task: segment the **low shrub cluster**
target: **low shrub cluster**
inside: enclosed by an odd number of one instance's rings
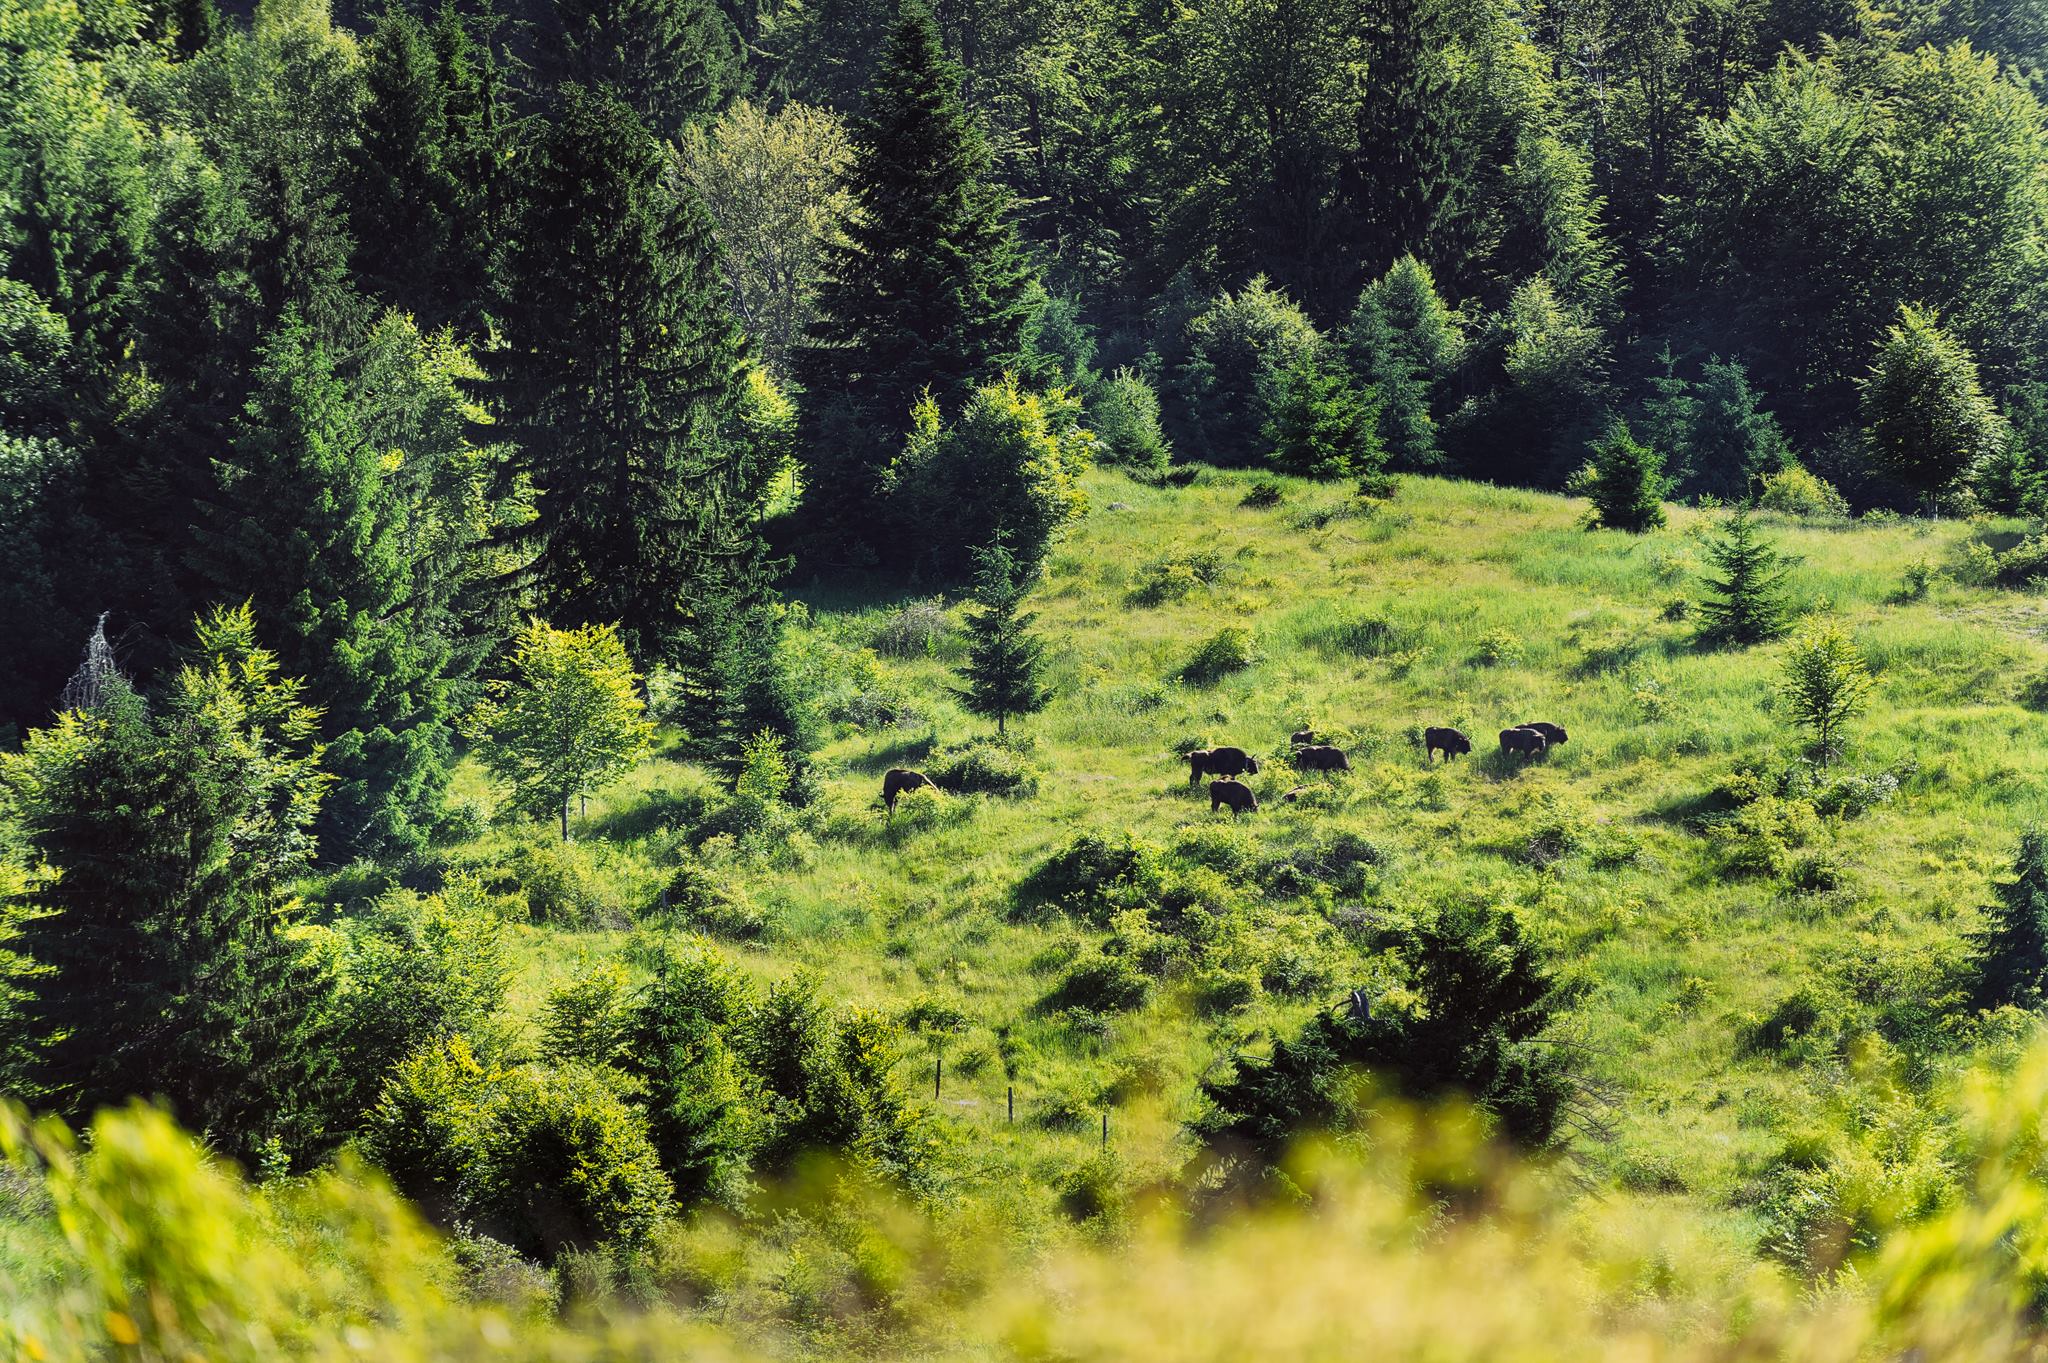
[[[1178,672],[1179,679],[1196,686],[1205,687],[1214,685],[1226,677],[1250,668],[1259,660],[1261,654],[1250,631],[1242,626],[1226,626],[1200,643]]]
[[[1212,550],[1198,550],[1147,560],[1139,568],[1128,598],[1136,605],[1155,606],[1183,601],[1201,588],[1218,584],[1226,574],[1226,565],[1220,554]]]
[[[924,1115],[899,1091],[891,1075],[900,1035],[896,1023],[874,1012],[832,1007],[809,980],[780,981],[763,989],[703,947],[661,947],[644,960],[645,982],[632,988],[622,972],[601,972],[557,991],[543,1010],[546,1060],[520,1062],[501,1048],[480,1049],[460,1033],[426,1045],[400,1063],[383,1085],[363,1133],[366,1151],[437,1220],[466,1225],[532,1255],[551,1256],[604,1243],[637,1244],[684,1204],[740,1196],[750,1175],[788,1170],[805,1151],[833,1151],[880,1175],[915,1182],[926,1168],[929,1146]]]
[[[935,749],[922,767],[926,774],[945,792],[962,795],[977,794],[1011,797],[1027,797],[1036,794],[1042,770],[1030,759],[1028,744],[1015,740],[976,739]]]

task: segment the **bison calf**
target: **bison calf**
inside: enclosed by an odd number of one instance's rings
[[[1317,740],[1313,731],[1304,729],[1293,733],[1290,737],[1290,744],[1295,747],[1302,747],[1316,744]]]
[[[892,819],[899,796],[908,791],[926,788],[936,789],[934,782],[922,772],[910,769],[892,768],[885,773],[882,795],[888,817]]]
[[[1427,760],[1434,761],[1435,756],[1440,750],[1445,756],[1446,762],[1458,755],[1469,754],[1472,750],[1471,741],[1465,734],[1455,728],[1445,727],[1425,727],[1424,734]]]
[[[1211,813],[1226,805],[1232,810],[1234,817],[1248,811],[1256,811],[1258,805],[1254,794],[1248,785],[1235,779],[1221,779],[1210,781],[1208,789],[1212,799]]]

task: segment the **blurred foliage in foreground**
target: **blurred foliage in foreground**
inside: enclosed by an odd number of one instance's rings
[[[1725,1272],[1682,1220],[1565,1199],[1558,1171],[1520,1166],[1459,1117],[1389,1118],[1342,1151],[1305,1152],[1293,1174],[1307,1198],[1286,1208],[1188,1210],[1180,1200],[1095,1209],[1095,1236],[1024,1256],[999,1229],[959,1212],[918,1211],[817,1171],[760,1211],[772,1234],[741,1237],[730,1223],[709,1220],[675,1233],[622,1289],[596,1263],[565,1276],[569,1301],[476,1242],[441,1242],[371,1172],[345,1161],[333,1172],[254,1187],[210,1160],[161,1113],[141,1106],[100,1115],[83,1144],[58,1125],[0,1113],[0,1354],[25,1359],[724,1359],[853,1354],[1031,1360],[1317,1360],[1372,1355],[1436,1360],[1794,1358],[1806,1360],[2039,1357],[2048,1246],[2048,1045],[2038,1045],[2006,1074],[1976,1073],[1952,1095],[1962,1195],[1931,1215],[1883,1232],[1826,1285],[1806,1288],[1763,1266]]]

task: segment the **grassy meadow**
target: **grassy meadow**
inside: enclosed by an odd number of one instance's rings
[[[1088,484],[1090,511],[1057,546],[1033,605],[1052,656],[1053,703],[1012,729],[1038,779],[1034,795],[913,797],[889,824],[877,801],[882,773],[988,731],[951,697],[964,640],[911,593],[804,592],[798,644],[819,674],[892,722],[840,723],[816,760],[818,798],[766,840],[700,848],[745,910],[698,924],[644,912],[664,881],[678,823],[707,799],[711,776],[670,757],[651,761],[589,803],[571,868],[597,913],[522,928],[514,1011],[531,1019],[554,989],[614,961],[630,970],[644,933],[704,930],[763,977],[810,971],[831,998],[944,1026],[903,1056],[903,1082],[931,1097],[936,1056],[946,1065],[935,1102],[948,1188],[1001,1205],[1010,1225],[1050,1229],[1077,1180],[1140,1189],[1184,1165],[1199,1078],[1356,987],[1388,988],[1378,930],[1420,906],[1460,897],[1513,907],[1571,993],[1561,1040],[1578,1051],[1589,1102],[1570,1143],[1568,1168],[1607,1197],[1677,1206],[1736,1258],[1770,1238],[1773,1179],[1895,1128],[1927,1088],[1988,1039],[1957,1004],[1959,949],[2048,776],[2048,719],[2015,700],[2048,661],[2038,596],[1966,588],[1939,574],[1914,594],[1915,564],[1940,570],[2004,528],[1979,522],[1767,523],[1768,538],[1800,559],[1789,583],[1798,608],[1844,621],[1878,676],[1872,703],[1833,767],[1813,775],[1775,696],[1782,648],[1704,649],[1690,618],[1717,512],[1674,508],[1669,527],[1640,537],[1582,529],[1583,503],[1470,483],[1404,478],[1395,499],[1361,516],[1331,487],[1272,480],[1210,472],[1177,490],[1101,472]],[[1083,831],[1152,845],[1223,924],[1164,967],[1138,1006],[1073,1007],[1064,982],[1117,930],[1041,903],[1032,878]],[[1256,814],[1212,813],[1177,752],[1223,742],[1260,755]],[[1201,642],[1234,626],[1250,636],[1250,665],[1199,685],[1180,675]],[[449,861],[498,868],[518,844],[546,853],[546,830],[493,823]],[[1565,725],[1571,740],[1539,761],[1502,760],[1495,732],[1532,718]],[[1349,775],[1291,772],[1287,736],[1305,726],[1350,751]],[[1465,729],[1474,754],[1429,766],[1419,731],[1436,723]],[[489,803],[473,772],[458,795]]]

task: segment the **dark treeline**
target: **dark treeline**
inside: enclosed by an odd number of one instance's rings
[[[144,692],[173,675],[195,618],[248,603],[261,639],[318,710],[332,788],[314,830],[327,861],[401,853],[431,838],[461,714],[522,616],[618,628],[636,666],[670,670],[691,744],[729,768],[748,736],[774,730],[801,760],[805,722],[778,663],[778,576],[878,567],[960,584],[999,535],[1027,574],[1078,499],[1074,477],[1093,458],[1155,476],[1179,457],[1375,481],[1383,466],[1556,486],[1619,449],[1650,488],[1735,501],[1796,462],[1863,505],[1919,506],[1971,494],[1995,511],[2038,513],[2044,448],[2043,80],[2048,20],[2035,6],[1945,2],[1889,10],[1791,0],[1510,5],[1506,0],[1040,0],[1033,4],[570,0],[345,8],[285,0],[224,14],[208,0],[7,0],[0,82],[0,724],[44,725],[96,619]]]

